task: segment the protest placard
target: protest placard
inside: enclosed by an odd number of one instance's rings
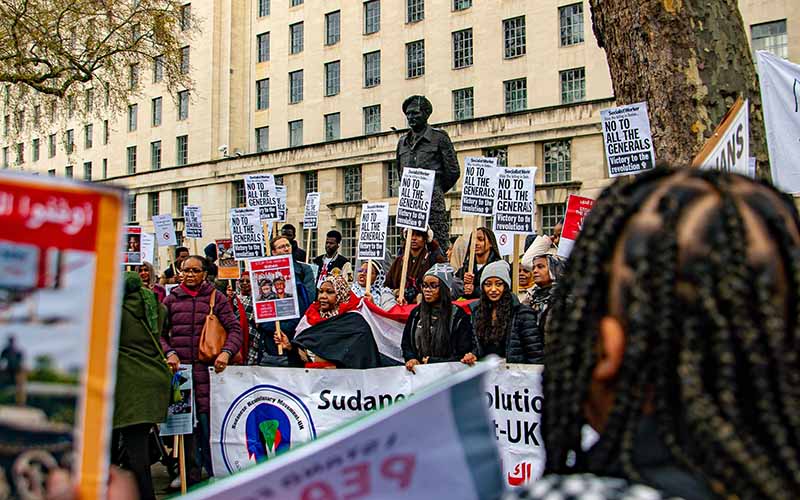
[[[171,214],[162,214],[160,215],[154,215],[152,218],[157,242],[160,247],[177,246],[177,242],[173,220]]]
[[[264,241],[264,237],[259,215],[259,209],[254,207],[248,208],[235,208],[230,210],[230,225],[231,229],[233,253],[236,260],[243,260],[251,258],[261,257],[265,255]]]
[[[385,254],[386,238],[388,227],[389,207],[388,203],[367,203],[362,206],[359,240],[357,254],[357,259],[375,259],[382,260]]]
[[[142,260],[150,263],[154,265],[156,264],[155,257],[156,256],[155,251],[156,244],[155,241],[155,234],[151,233],[141,232],[141,242]]]
[[[654,168],[655,164],[654,149],[650,127],[647,103],[641,102],[633,104],[601,110],[601,117],[604,143],[610,177],[638,174]]]
[[[401,181],[396,220],[396,226],[423,231],[427,230],[428,221],[435,178],[435,171],[426,169],[404,168]]]
[[[516,234],[530,234],[535,232],[535,217],[534,182],[536,167],[530,168],[503,168],[498,175],[498,185],[495,202],[493,227],[494,231],[501,231]]]
[[[49,472],[68,462],[73,475],[69,483],[77,485],[76,498],[106,498],[118,339],[123,283],[119,267],[125,253],[141,256],[140,233],[124,228],[126,200],[123,191],[94,184],[1,172],[0,178],[0,295],[3,299],[0,335],[7,384],[4,399],[4,430],[0,436],[0,446],[3,450],[2,470],[4,494],[16,498],[44,496],[43,486]],[[48,379],[59,383],[38,382],[38,397],[45,405],[31,404],[31,378],[40,362],[47,367]],[[136,248],[129,247],[124,235],[135,235]],[[14,486],[26,485],[24,491],[8,489]]]
[[[750,136],[749,127],[749,100],[743,100],[740,96],[723,118],[720,124],[694,159],[692,166],[708,169],[714,169],[728,172],[732,172],[747,176],[750,172],[749,161],[750,154],[749,147]]]
[[[217,239],[215,242],[217,249],[218,260],[217,262],[219,279],[238,279],[240,276],[240,271],[239,264],[234,255],[232,240],[230,239]]]
[[[277,321],[296,318],[300,317],[293,262],[291,255],[280,255],[250,260],[250,276],[253,298],[253,307],[256,322]]]
[[[280,185],[275,186],[277,196],[278,208],[278,221],[282,222],[286,222],[287,212],[287,187]]]
[[[192,205],[188,205],[183,208],[184,226],[184,234],[186,238],[201,239],[202,237],[202,212],[200,206]]]
[[[159,432],[160,436],[167,436],[191,434],[193,431],[195,417],[193,399],[194,399],[193,390],[192,365],[180,364],[177,372],[174,374],[172,384],[173,400],[168,409],[166,422],[159,424]]]
[[[494,233],[496,237],[498,244],[498,250],[501,257],[509,256],[513,254],[514,238],[514,234],[507,232],[502,231]]]
[[[465,168],[463,188],[461,200],[461,213],[484,216],[489,216],[493,214],[495,194],[497,186],[497,176],[499,172],[498,163],[498,158],[486,157],[466,157],[465,162]]]
[[[247,206],[259,208],[260,221],[272,221],[278,219],[278,203],[276,187],[273,174],[258,174],[244,177],[245,190]]]
[[[318,219],[320,204],[320,193],[316,192],[309,192],[306,196],[305,206],[303,220],[303,229],[308,230],[317,229],[318,225]]]
[[[578,235],[582,229],[584,219],[592,209],[594,203],[593,199],[572,194],[568,196],[566,213],[559,242],[557,255],[564,257],[569,257],[573,248]]]
[[[764,50],[759,50],[756,54],[758,65],[758,72],[769,156],[771,178],[775,185],[786,192],[796,194],[800,193],[800,155],[800,65]],[[753,175],[756,169],[750,168]]]
[[[143,260],[142,243],[142,228],[139,226],[124,226],[124,235],[125,247],[123,253],[122,263],[126,265],[141,265]]]

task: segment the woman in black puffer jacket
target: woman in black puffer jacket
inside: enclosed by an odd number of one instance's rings
[[[537,325],[536,316],[530,307],[520,303],[516,296],[511,293],[511,281],[507,262],[497,261],[487,265],[483,270],[481,280],[480,299],[472,304],[473,344],[472,350],[461,359],[463,363],[470,364],[492,353],[505,359],[507,363],[542,364],[544,360],[544,339]]]

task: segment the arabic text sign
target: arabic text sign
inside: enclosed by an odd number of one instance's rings
[[[264,221],[278,220],[278,201],[276,187],[273,174],[258,174],[244,177],[245,190],[247,206],[260,208],[260,219]]]
[[[202,239],[202,212],[200,206],[192,205],[188,205],[183,208],[183,212],[185,228],[184,231],[187,238]]]
[[[256,323],[297,318],[300,316],[292,255],[277,255],[279,256],[266,257],[249,261],[251,286],[253,295],[253,307]]]
[[[530,168],[503,168],[498,175],[494,214],[494,231],[499,231],[517,234],[530,234],[535,232],[535,215],[534,182],[536,167]]]
[[[386,240],[388,225],[389,207],[388,203],[368,203],[363,205],[361,214],[360,229],[357,258],[360,259],[377,259],[382,260],[385,254]]]
[[[252,208],[239,208],[231,209],[230,214],[230,221],[233,250],[233,254],[237,260],[242,260],[250,258],[261,257],[265,255],[264,246],[264,238],[258,208],[250,207]]]
[[[307,194],[305,203],[305,207],[303,221],[303,229],[306,230],[317,229],[318,225],[318,219],[320,204],[320,193],[316,192],[312,192]]]
[[[749,163],[749,143],[750,139],[749,126],[749,99],[744,101],[740,98],[733,105],[704,147],[694,159],[693,166],[736,173],[747,176],[750,172]]]
[[[594,203],[593,199],[570,194],[568,198],[566,212],[558,249],[558,255],[564,257],[569,257],[579,234],[582,229],[584,219],[592,209]]]
[[[497,185],[497,176],[499,171],[497,158],[481,157],[466,157],[465,162],[465,169],[464,182],[461,200],[461,214],[469,214],[487,216],[493,215],[495,194]]]
[[[404,168],[401,180],[396,220],[396,225],[414,230],[424,231],[427,229],[435,178],[435,171],[423,169]]]
[[[122,263],[128,265],[141,265],[143,260],[142,239],[142,228],[139,226],[125,226],[123,234],[124,238],[124,247]]]
[[[172,246],[176,246],[177,242],[173,220],[171,214],[163,214],[159,215],[154,215],[152,219],[157,242],[160,247]]]
[[[601,110],[601,116],[603,131],[603,135],[610,177],[636,174],[655,168],[655,158],[648,113],[647,102],[641,102],[634,104]]]

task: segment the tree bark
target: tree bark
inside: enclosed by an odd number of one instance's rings
[[[736,0],[590,0],[594,33],[600,46],[605,49],[618,106],[647,100],[657,160],[675,166],[688,166],[739,95],[750,100],[750,154],[758,159],[759,176],[768,176],[766,145],[758,82],[741,15]]]

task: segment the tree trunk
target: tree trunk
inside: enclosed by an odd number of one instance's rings
[[[647,100],[657,160],[675,166],[688,166],[739,95],[750,99],[750,154],[758,158],[759,176],[768,177],[766,144],[757,78],[741,15],[736,0],[590,0],[594,32],[600,46],[605,49],[618,106]]]

